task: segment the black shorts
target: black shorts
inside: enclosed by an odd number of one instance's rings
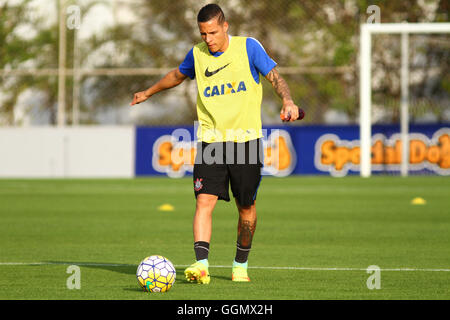
[[[230,201],[229,190],[230,185],[234,197],[241,206],[250,206],[254,204],[261,179],[261,169],[263,165],[263,150],[261,138],[243,143],[227,142],[211,143],[199,142],[197,146],[197,152],[194,166],[193,177],[195,197],[202,193],[207,194],[217,195],[219,200]]]

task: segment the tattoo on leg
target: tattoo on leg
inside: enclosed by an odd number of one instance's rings
[[[253,221],[239,219],[238,228],[238,238],[237,240],[238,244],[245,248],[250,248],[255,230],[256,228],[256,219]]]

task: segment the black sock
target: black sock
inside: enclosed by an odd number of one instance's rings
[[[208,259],[209,249],[209,243],[204,241],[198,241],[194,243],[194,249],[197,261],[205,259]]]
[[[239,263],[243,263],[247,262],[249,253],[251,248],[251,246],[247,247],[245,247],[241,245],[237,242],[236,247],[237,247],[236,252],[235,261]]]

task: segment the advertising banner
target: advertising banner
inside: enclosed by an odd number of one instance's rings
[[[263,174],[281,177],[296,174],[330,175],[339,177],[351,174],[359,174],[360,153],[359,138],[359,126],[355,125],[335,126],[285,126],[263,127],[264,163]],[[135,172],[136,176],[159,175],[166,175],[170,177],[181,177],[192,174],[196,151],[196,142],[193,127],[137,127],[136,132],[136,145]],[[411,125],[409,137],[409,173],[450,175],[450,125]],[[393,125],[373,125],[372,130],[372,170],[374,174],[381,173],[398,174],[400,170],[402,145],[399,126]]]

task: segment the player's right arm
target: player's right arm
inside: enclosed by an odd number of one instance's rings
[[[134,94],[133,101],[129,104],[132,106],[140,103],[145,101],[153,95],[161,91],[172,88],[182,83],[187,77],[187,76],[180,72],[178,68],[176,68],[168,73],[160,80],[155,84],[146,90],[144,91],[138,92]]]

